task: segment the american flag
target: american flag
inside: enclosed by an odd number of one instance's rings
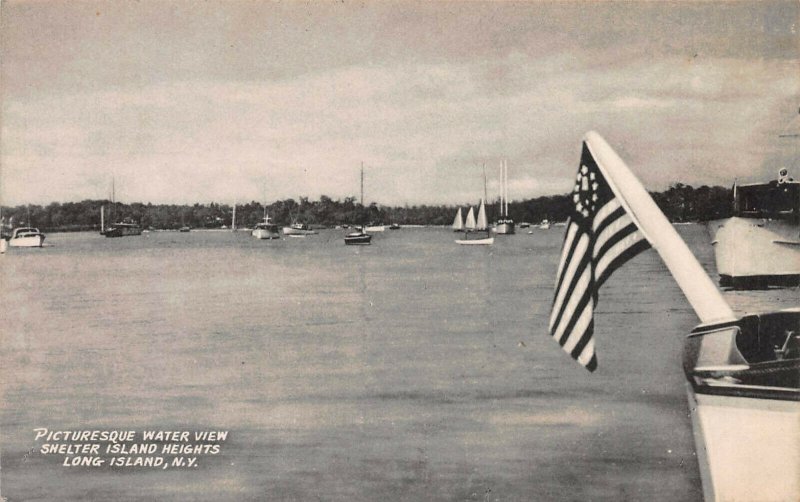
[[[616,196],[601,172],[586,143],[584,142],[580,165],[572,194],[573,211],[568,223],[557,274],[554,300],[549,327],[551,335],[570,356],[591,371],[596,369],[597,361],[593,336],[594,328],[593,314],[597,301],[598,290],[614,271],[634,256],[650,247],[648,242]]]

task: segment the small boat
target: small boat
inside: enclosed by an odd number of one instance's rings
[[[511,235],[515,233],[515,228],[514,221],[508,216],[508,175],[507,162],[505,159],[501,165],[501,187],[500,210],[500,216],[495,226],[495,233],[502,235]]]
[[[139,224],[128,221],[118,222],[113,224],[104,231],[103,235],[110,238],[117,237],[134,236],[141,235],[142,232],[142,228]]]
[[[264,221],[257,223],[251,232],[252,236],[258,239],[280,239],[280,234],[277,225],[270,222],[269,216],[265,213]]]
[[[464,226],[462,212],[461,208],[459,206],[454,220],[452,226],[453,231],[457,232],[461,232],[464,230]]]
[[[520,228],[528,228],[530,227],[530,223],[526,222],[521,222],[519,225]]]
[[[464,239],[459,239],[454,242],[460,245],[492,245],[495,239],[489,235],[489,229],[487,221],[485,206],[483,199],[481,199],[477,221],[474,217],[472,208],[469,209],[465,225],[465,232]],[[476,238],[470,239],[469,234],[474,231],[486,231],[486,238]]]
[[[191,228],[188,226],[184,226],[179,229],[179,232],[186,233],[191,231]]]
[[[122,220],[112,224],[108,227],[105,227],[104,214],[104,206],[101,206],[101,231],[100,233],[106,237],[111,238],[142,235],[142,227],[128,218]],[[113,222],[114,214],[114,207],[116,206],[115,197],[115,187],[114,178],[112,177],[111,199],[112,203],[111,208],[111,217]]]
[[[734,185],[733,217],[709,223],[715,238],[712,242],[721,286],[737,289],[755,289],[773,286],[795,286],[800,284],[800,198],[800,182],[792,180],[785,168],[780,170],[778,179],[765,183]]]
[[[30,227],[20,227],[13,230],[9,239],[8,240],[8,247],[42,247],[44,241],[46,236],[36,228]]]
[[[374,224],[366,226],[365,230],[369,232],[381,232],[385,231],[385,225],[381,224]]]
[[[364,231],[360,227],[356,227],[357,231],[349,233],[345,236],[344,241],[346,245],[370,245],[372,236]]]
[[[289,226],[283,227],[282,231],[284,235],[289,236],[296,236],[315,235],[319,233],[311,228],[307,225],[308,224],[295,222]]]
[[[543,219],[538,226],[540,229],[544,229],[545,230],[551,228],[551,224],[548,219]]]
[[[369,234],[361,227],[354,227],[356,231],[347,234],[344,238],[345,245],[370,245],[372,236]],[[361,167],[361,175],[360,173],[361,181],[360,185],[361,187],[361,204],[363,208],[364,196],[364,174],[363,161]]]
[[[398,230],[402,227],[400,225],[396,223],[392,223],[389,227],[390,230]]]

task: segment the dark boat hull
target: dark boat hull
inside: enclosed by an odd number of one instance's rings
[[[134,236],[141,235],[142,231],[142,227],[126,226],[124,227],[113,227],[105,231],[103,235],[110,238],[115,237]]]
[[[357,235],[351,235],[345,236],[344,240],[346,245],[370,245],[372,236],[368,234],[359,234]]]

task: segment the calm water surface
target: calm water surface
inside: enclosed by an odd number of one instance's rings
[[[680,361],[683,334],[698,321],[654,251],[641,255],[614,275],[602,290],[595,324],[600,368],[592,375],[570,360],[545,333],[556,264],[564,228],[497,238],[494,247],[455,246],[452,232],[441,229],[405,229],[376,235],[370,247],[344,247],[341,230],[278,241],[257,241],[244,232],[155,232],[138,237],[107,239],[95,234],[51,234],[46,249],[15,250],[0,258],[2,317],[0,420],[0,494],[10,500],[665,500],[701,500],[701,492]],[[203,457],[195,469],[71,468],[60,466],[60,457],[38,453],[32,429],[229,430],[220,455]],[[739,314],[797,305],[797,289],[725,294]],[[716,281],[708,235],[704,226],[681,226],[679,230]]]

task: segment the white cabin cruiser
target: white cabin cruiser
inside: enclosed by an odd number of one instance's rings
[[[713,243],[720,285],[737,289],[763,288],[770,286],[792,286],[800,284],[800,182],[790,179],[786,170],[782,169],[778,180],[769,182],[734,186],[734,217],[709,223],[714,236]]]
[[[44,241],[46,236],[36,228],[30,227],[21,227],[13,230],[8,242],[8,247],[42,247]]]
[[[295,236],[316,235],[318,232],[310,228],[307,224],[301,223],[294,223],[289,226],[283,227],[282,231],[284,235],[291,236]]]
[[[251,232],[252,236],[258,239],[280,239],[280,235],[276,224],[270,222],[269,216],[265,215],[263,222],[258,222]]]

